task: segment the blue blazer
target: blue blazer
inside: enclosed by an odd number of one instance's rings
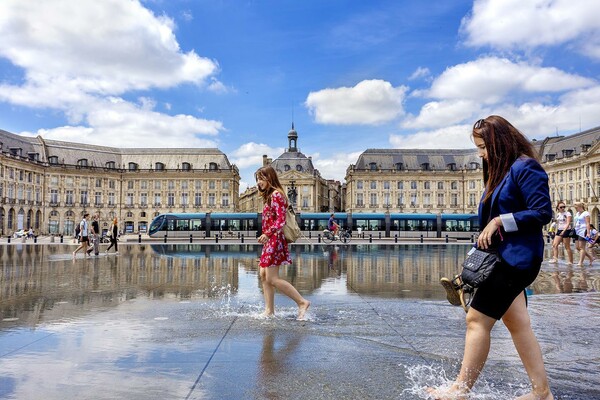
[[[503,226],[503,241],[499,242],[498,249],[500,257],[508,264],[519,269],[538,268],[543,258],[544,244],[542,230],[543,226],[550,222],[552,217],[552,206],[549,193],[548,176],[540,164],[534,159],[526,157],[520,157],[513,164],[505,177],[493,192],[491,199],[490,215],[484,215],[483,201],[479,206],[479,223],[482,230],[490,219],[499,216]]]

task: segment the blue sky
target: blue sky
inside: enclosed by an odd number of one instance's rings
[[[408,1],[266,0],[262,1],[192,0],[57,0],[40,2],[16,0],[2,0],[0,10],[0,129],[23,135],[120,147],[219,147],[240,169],[242,190],[253,183],[253,172],[260,166],[263,153],[274,159],[284,151],[293,119],[298,134],[300,151],[310,156],[325,178],[343,180],[346,169],[366,148],[472,148],[469,134],[473,121],[491,114],[502,114],[532,139],[558,134],[567,134],[600,126],[600,0],[454,0]]]

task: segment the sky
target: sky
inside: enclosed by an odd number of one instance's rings
[[[600,125],[600,0],[430,0],[426,2],[407,0],[370,1],[312,0],[53,0],[45,1],[1,0],[0,5],[0,129],[25,136],[117,147],[219,147],[240,170],[242,190],[254,184],[253,173],[262,163],[263,153],[275,160],[288,146],[287,135],[293,122],[298,135],[298,146],[326,179],[344,180],[346,170],[367,148],[473,148],[469,135],[474,121],[492,114],[503,115],[531,139],[570,134]]]

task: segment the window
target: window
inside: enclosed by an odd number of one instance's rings
[[[105,167],[105,168],[110,169],[116,169],[116,165],[115,161],[108,161],[110,162],[106,162]]]
[[[161,181],[159,180],[155,180],[154,183],[154,189],[157,190],[161,190]]]
[[[423,182],[423,187],[425,190],[429,190],[431,189],[430,182],[431,181],[427,181]]]
[[[140,205],[143,206],[147,206],[148,204],[148,194],[146,193],[140,193]]]
[[[229,206],[229,194],[227,193],[223,193],[222,196],[222,206],[226,207]]]
[[[371,181],[370,184],[370,189],[377,189],[377,182],[375,181]]]
[[[438,206],[442,207],[445,206],[445,197],[443,193],[438,193],[437,198],[438,198],[437,202]]]
[[[469,181],[469,189],[476,189],[476,181]]]
[[[201,206],[202,202],[202,197],[201,193],[196,192],[195,194],[194,201],[194,205],[197,206]]]
[[[451,195],[451,206],[453,207],[457,207],[458,205],[458,194],[454,193],[452,194]]]
[[[211,206],[215,206],[215,194],[213,193],[209,193],[208,205]]]
[[[201,190],[202,188],[202,181],[200,180],[196,180],[195,183],[195,189],[197,190]]]
[[[131,171],[137,171],[138,169],[138,164],[136,163],[130,162],[128,165],[128,170]]]
[[[397,184],[397,189],[399,190],[403,190],[403,181],[398,181]]]
[[[58,204],[58,189],[51,189],[50,192],[50,203],[53,204]]]
[[[95,205],[97,206],[101,205],[102,201],[102,193],[100,192],[95,192]]]
[[[437,183],[437,186],[438,190],[443,190],[444,188],[444,182],[441,181]]]
[[[109,180],[109,189],[115,189],[116,187],[115,180]]]
[[[128,181],[127,182],[127,189],[130,190],[134,189],[134,181],[130,181],[132,180]]]
[[[456,181],[452,181],[451,184],[451,190],[457,190],[458,188],[458,182]]]
[[[416,190],[417,188],[417,182],[415,181],[411,181],[410,186],[411,190]]]
[[[130,192],[129,191],[126,195],[125,204],[127,206],[133,206],[134,202],[134,194]]]
[[[429,193],[425,193],[423,197],[423,205],[426,207],[431,205],[431,194]]]
[[[370,207],[376,207],[377,205],[377,193],[371,193],[370,196]]]
[[[88,167],[88,160],[86,159],[80,159],[77,161],[77,165],[80,167]]]
[[[217,163],[212,162],[210,163],[209,164],[209,170],[218,170],[218,166]]]
[[[154,196],[154,205],[158,207],[159,206],[161,206],[161,193],[155,193]]]
[[[188,193],[184,193],[186,192],[182,193],[181,194],[181,206],[185,207],[188,206]]]
[[[65,196],[65,202],[67,206],[72,206],[74,201],[74,195],[73,190],[67,190]]]
[[[191,164],[187,162],[183,162],[182,165],[181,169],[184,171],[190,171],[191,169]]]
[[[399,163],[401,162],[395,164],[395,168],[397,171],[401,171],[403,168],[403,163]]]
[[[296,165],[296,170],[300,172],[301,172],[303,171],[303,167],[300,165]]]
[[[371,162],[370,164],[369,162],[369,169],[372,171],[376,171],[377,169],[377,164],[375,162]]]
[[[222,181],[222,189],[227,190],[231,187],[230,186],[229,181]]]
[[[82,190],[80,194],[81,204],[83,206],[87,205],[89,201],[88,196],[88,191],[86,190]]]
[[[389,190],[390,188],[390,182],[388,181],[384,181],[383,184],[385,190]]]
[[[290,165],[286,164],[284,167],[284,171],[289,171],[291,169]]]
[[[95,187],[98,188],[102,187],[102,179],[98,178],[95,181]]]
[[[113,192],[109,192],[108,197],[108,205],[110,206],[114,206],[115,204],[115,193]]]
[[[214,180],[210,180],[209,183],[209,189],[214,189],[216,188],[216,184]]]
[[[363,182],[362,180],[358,180],[356,183],[357,187],[357,189],[363,189]]]
[[[430,164],[428,163],[422,163],[421,165],[421,169],[424,171],[429,171],[430,169]]]
[[[155,170],[160,171],[164,170],[165,168],[165,164],[160,162],[156,162],[155,165]]]
[[[140,183],[140,189],[145,190],[149,189],[148,188],[148,185],[146,180],[141,180]]]
[[[357,195],[356,202],[357,206],[364,206],[364,202],[363,193],[357,193]]]
[[[448,170],[452,171],[456,171],[456,163],[451,163],[447,164],[447,166]]]
[[[167,205],[170,207],[174,207],[175,203],[174,200],[175,196],[173,192],[168,192],[167,196]]]

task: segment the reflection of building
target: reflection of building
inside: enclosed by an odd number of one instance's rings
[[[280,180],[287,194],[295,194],[295,201],[294,206],[297,212],[326,212],[340,209],[340,182],[325,180],[314,166],[311,157],[305,155],[299,151],[298,142],[298,135],[292,123],[292,128],[288,134],[288,149],[276,159],[272,161],[263,155],[263,165],[271,164],[278,174]],[[240,211],[259,212],[262,208],[262,202],[256,190],[251,189],[240,195]]]
[[[108,229],[110,219],[119,218],[121,229],[126,232],[145,232],[150,221],[158,214],[168,212],[206,212],[210,211],[233,212],[237,210],[239,193],[239,173],[237,167],[230,163],[226,155],[217,149],[125,149],[65,142],[20,136],[0,130],[0,234],[6,234],[16,230],[32,227],[38,232],[71,235],[74,231],[74,224],[79,222],[84,211],[100,214],[102,229]]]

